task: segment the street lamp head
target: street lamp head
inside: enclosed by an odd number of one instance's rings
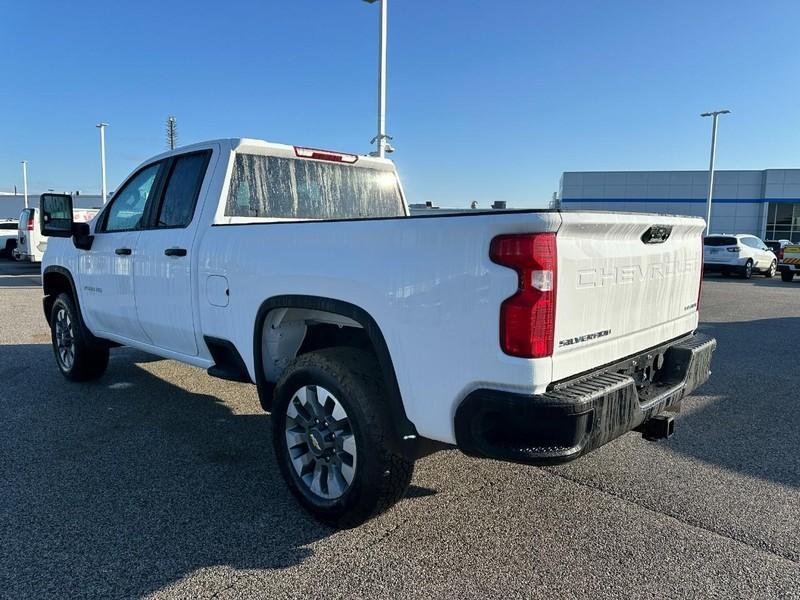
[[[716,116],[716,115],[729,114],[731,111],[727,109],[722,109],[724,110],[720,110],[703,113],[699,116],[703,117]]]
[[[363,1],[371,4],[379,1],[381,0],[363,0]]]
[[[105,127],[108,126],[108,123],[101,122],[101,123],[96,124],[96,127],[99,128]]]

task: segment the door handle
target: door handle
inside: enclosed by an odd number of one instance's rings
[[[187,255],[187,250],[183,248],[168,248],[164,250],[164,255],[169,256],[182,257]]]
[[[115,254],[120,255],[131,255],[133,251],[129,248],[118,248],[115,250]]]

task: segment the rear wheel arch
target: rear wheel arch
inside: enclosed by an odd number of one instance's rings
[[[352,322],[354,330],[360,328],[361,332],[352,331],[341,334],[351,336],[352,340],[340,345],[350,345],[367,349],[374,354],[384,381],[386,396],[383,408],[386,412],[393,433],[391,442],[396,446],[393,450],[402,453],[412,452],[411,447],[417,439],[417,431],[406,415],[392,359],[382,332],[373,317],[366,310],[347,302],[323,297],[303,295],[282,295],[267,299],[260,306],[256,316],[253,333],[253,352],[255,379],[262,407],[269,412],[275,383],[268,380],[264,371],[264,354],[262,340],[264,328],[268,318],[273,311],[285,309],[302,309],[335,315],[342,318],[343,329],[347,329],[347,323]],[[305,340],[305,335],[298,347],[297,355],[320,349],[319,343]],[[369,348],[362,347],[368,343]]]

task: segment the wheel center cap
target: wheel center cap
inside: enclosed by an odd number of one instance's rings
[[[313,452],[318,455],[324,451],[325,447],[324,438],[321,432],[317,429],[313,429],[309,432],[308,437],[309,445],[312,451]]]

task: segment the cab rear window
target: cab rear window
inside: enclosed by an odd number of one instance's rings
[[[350,219],[406,216],[395,172],[323,162],[257,155],[238,154],[236,158],[224,216],[245,217],[260,217],[284,219]]]
[[[704,240],[704,246],[733,246],[737,245],[737,239],[733,237],[712,236],[714,237],[706,237]]]

